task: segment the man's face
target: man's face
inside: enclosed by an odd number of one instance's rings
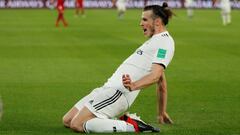
[[[148,11],[143,11],[142,16],[141,23],[140,21],[140,26],[141,26],[144,33],[144,36],[149,37],[149,38],[152,37],[155,31],[154,26],[154,21],[152,17],[153,13],[152,10],[146,10]]]

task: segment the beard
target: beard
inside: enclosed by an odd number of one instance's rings
[[[155,31],[156,30],[152,27],[150,30],[149,38],[150,37],[152,37],[154,35]]]

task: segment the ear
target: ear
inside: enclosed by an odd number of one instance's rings
[[[155,21],[155,25],[157,26],[161,26],[162,25],[162,21],[161,18],[157,18],[153,21]]]

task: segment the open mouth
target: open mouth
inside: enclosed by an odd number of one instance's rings
[[[144,32],[148,31],[146,30],[148,29],[143,29]]]

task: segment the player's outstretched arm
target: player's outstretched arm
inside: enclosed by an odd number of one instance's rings
[[[163,75],[160,78],[157,84],[157,89],[156,87],[157,93],[157,103],[158,113],[158,117],[157,117],[160,124],[173,124],[173,122],[167,113],[166,109],[167,107],[167,83],[166,78],[164,73],[163,71]]]

